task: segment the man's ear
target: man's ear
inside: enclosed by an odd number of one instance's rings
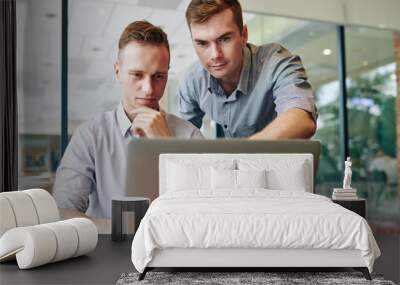
[[[114,67],[115,77],[118,82],[120,79],[120,64],[118,60],[114,63]]]
[[[248,30],[247,25],[245,25],[243,26],[242,35],[243,45],[245,46],[247,44],[248,38]]]

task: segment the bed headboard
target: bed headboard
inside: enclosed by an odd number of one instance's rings
[[[300,166],[304,171],[304,177],[301,177],[301,184],[305,185],[304,190],[313,194],[314,187],[313,170],[313,158],[312,154],[307,154],[303,153],[297,154],[269,154],[261,153],[251,154],[247,153],[233,154],[210,153],[196,154],[190,154],[174,153],[172,154],[160,154],[159,161],[159,194],[161,195],[167,191],[168,177],[168,168],[171,164],[169,163],[192,165],[204,165],[205,163],[208,165],[214,165],[222,161],[225,163],[232,164],[235,169],[240,169],[240,164],[251,165],[252,163],[268,168],[273,167],[279,171],[288,171],[288,167],[290,168]],[[288,179],[288,174],[282,173],[281,179]],[[285,168],[279,170],[280,164]],[[295,184],[298,182],[294,181],[292,182]]]
[[[138,196],[147,197],[153,200],[159,196],[159,155],[165,153],[211,153],[234,154],[246,153],[281,154],[298,154],[302,153],[311,154],[312,160],[313,178],[315,178],[317,169],[320,152],[320,142],[313,140],[290,140],[268,141],[253,141],[242,139],[187,140],[183,139],[135,139],[130,142],[128,149],[128,162],[125,189],[125,196]]]

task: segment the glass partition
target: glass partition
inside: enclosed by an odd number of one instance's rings
[[[19,189],[36,188],[42,188],[51,191],[55,173],[60,157],[61,105],[60,107],[61,97],[61,5],[61,0],[46,0],[24,1],[16,1],[17,25],[17,79],[18,125],[19,138],[18,147]]]
[[[397,89],[395,77],[395,64],[392,32],[379,29],[375,29],[355,27],[347,27],[346,32],[346,47],[348,67],[347,85],[348,89],[348,99],[347,103],[349,120],[349,151],[353,161],[353,183],[362,197],[367,199],[368,207],[368,219],[374,222],[394,222],[400,225],[400,208],[398,186],[396,148],[396,95]]]

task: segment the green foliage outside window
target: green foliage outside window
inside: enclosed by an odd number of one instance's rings
[[[376,153],[380,150],[386,155],[393,158],[396,158],[396,97],[392,94],[386,94],[385,89],[390,78],[391,73],[376,73],[372,75],[363,75],[351,78],[348,82],[348,99],[347,104],[348,112],[349,150],[353,163],[353,181],[365,180],[367,175],[369,162],[373,159]],[[338,132],[340,128],[339,113],[339,105],[337,101],[334,101],[329,104],[319,107],[320,118],[324,123],[323,127],[319,129],[316,138],[321,138],[323,144],[321,158],[321,163],[318,176],[317,181],[341,181],[341,173],[340,146]]]

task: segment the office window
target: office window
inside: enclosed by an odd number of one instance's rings
[[[61,119],[60,111],[61,53],[61,0],[41,0],[29,1],[17,0],[17,79],[19,148],[18,152],[19,162],[19,189],[40,187],[51,191],[55,173],[60,157],[59,144]]]
[[[392,32],[379,29],[373,29],[361,27],[347,27],[346,32],[346,46],[348,69],[348,77],[347,81],[348,93],[349,139],[349,151],[353,161],[353,181],[361,196],[366,198],[368,202],[368,211],[369,219],[375,222],[386,221],[395,221],[400,222],[400,208],[397,187],[398,182],[397,171],[396,146],[396,94],[395,65],[393,45],[393,36]]]

